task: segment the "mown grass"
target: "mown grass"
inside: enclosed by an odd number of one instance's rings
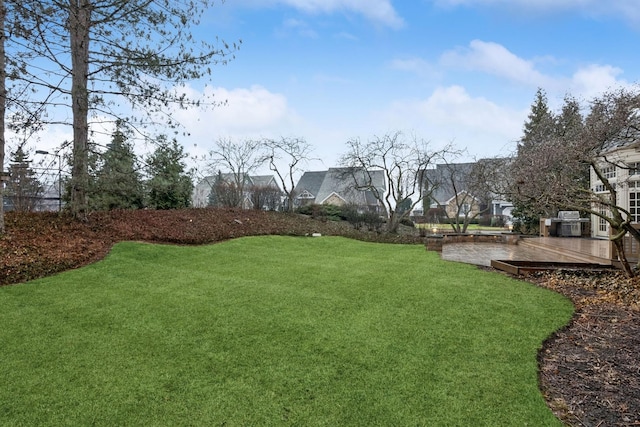
[[[182,247],[120,242],[104,261],[73,271],[25,284],[0,288],[0,425],[227,425],[380,425],[448,425],[534,426],[559,425],[538,391],[536,353],[545,337],[569,320],[573,306],[560,295],[469,266],[442,261],[419,246],[373,244],[338,238],[246,237],[210,246]]]

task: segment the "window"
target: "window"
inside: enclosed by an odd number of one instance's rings
[[[640,222],[640,192],[629,192],[629,210],[631,217],[631,221],[635,223]]]
[[[599,232],[602,232],[607,233],[608,231],[608,222],[604,219],[602,217],[598,217],[598,228]],[[608,212],[606,209],[600,209],[600,212],[603,216],[607,216]]]
[[[607,179],[611,179],[616,177],[616,170],[614,166],[606,166],[608,167],[603,167],[601,170],[602,175]]]
[[[633,162],[635,163],[631,163],[627,164],[628,170],[628,174],[629,176],[636,175],[640,175],[640,162]]]
[[[310,193],[306,190],[305,190],[297,197],[300,199],[313,199],[316,197]]]
[[[467,203],[463,203],[460,208],[460,216],[468,216],[471,211],[471,205]]]
[[[608,189],[602,184],[596,184],[594,188],[594,192],[599,193],[607,193],[608,191]],[[614,190],[618,189],[616,188],[618,187],[616,183],[610,183],[612,189]]]

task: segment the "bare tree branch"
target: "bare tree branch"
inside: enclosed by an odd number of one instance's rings
[[[425,186],[423,180],[426,170],[434,165],[436,161],[456,151],[451,144],[439,150],[431,150],[426,141],[415,136],[406,138],[400,131],[379,136],[375,136],[365,143],[358,138],[347,141],[348,151],[341,157],[341,163],[350,173],[354,189],[370,191],[375,198],[387,213],[387,232],[396,233],[400,223],[421,201],[425,194]],[[385,178],[385,187],[377,186],[373,178],[373,171],[383,171]],[[411,199],[408,209],[397,210],[398,205]]]

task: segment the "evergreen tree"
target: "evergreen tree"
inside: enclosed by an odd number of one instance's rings
[[[513,176],[518,176],[517,170],[522,168],[522,162],[528,162],[531,157],[529,154],[536,151],[545,143],[552,139],[557,137],[559,127],[558,122],[548,106],[546,94],[543,89],[539,88],[536,93],[528,118],[524,125],[523,135],[518,145],[517,155],[512,165],[514,169]],[[513,205],[514,229],[519,232],[526,234],[537,234],[539,226],[539,218],[546,213],[534,207],[533,203],[525,198],[518,198],[518,180],[514,180],[513,187],[510,192]]]
[[[168,142],[166,135],[160,135],[158,139],[158,145],[156,149],[147,159],[148,174],[150,178],[147,183],[149,202],[149,206],[158,209],[172,209],[185,208],[191,206],[191,196],[193,189],[193,184],[191,178],[185,170],[187,165],[183,161],[187,156],[175,138]]]
[[[139,170],[138,162],[132,146],[128,141],[130,132],[119,120],[110,143],[102,157],[102,161],[97,171],[96,176],[90,186],[92,192],[89,199],[91,208],[97,210],[128,209],[138,209],[143,207],[144,193],[143,183]]]
[[[564,103],[561,111],[556,121],[556,134],[562,139],[569,143],[574,140],[583,131],[584,125],[584,118],[581,112],[581,107],[578,101],[574,98],[570,96],[565,96]]]
[[[547,108],[544,92],[538,90],[532,109],[524,128],[524,134],[512,167],[513,188],[511,192],[511,200],[514,205],[513,215],[515,219],[515,230],[525,233],[537,233],[540,216],[548,217],[554,216],[557,210],[564,207],[550,203],[546,206],[541,201],[541,196],[532,198],[531,191],[523,189],[530,187],[531,180],[537,180],[542,175],[562,177],[571,180],[574,184],[589,188],[589,167],[587,163],[571,163],[571,170],[567,170],[568,159],[557,161],[546,161],[546,157],[557,156],[557,146],[565,146],[567,151],[572,150],[579,153],[585,124],[580,105],[576,99],[570,96],[565,97],[564,103],[559,114],[555,115]],[[532,170],[537,172],[540,176],[529,176]]]
[[[138,111],[129,115],[130,120],[138,120],[139,130],[152,123],[175,126],[168,107],[181,108],[209,103],[218,104],[215,100],[191,99],[180,88],[190,81],[210,78],[214,65],[228,63],[237,47],[207,34],[207,40],[197,41],[191,30],[197,24],[204,11],[214,3],[210,0],[75,0],[71,1],[35,0],[0,1],[15,18],[7,23],[7,33],[13,35],[0,40],[11,39],[17,34],[23,37],[11,52],[11,77],[23,81],[35,97],[33,110],[67,107],[73,132],[68,209],[77,218],[85,220],[89,204],[90,178],[89,174],[90,136],[90,118],[95,114],[101,117],[122,117],[122,107],[127,105]],[[3,61],[2,47],[0,43],[0,69]],[[0,18],[4,15],[5,8],[0,8]],[[25,59],[15,60],[16,54]]]
[[[524,126],[523,134],[518,147],[519,151],[535,148],[535,146],[547,140],[556,132],[556,119],[548,106],[546,94],[543,89],[539,88],[536,93],[535,99],[530,112]]]
[[[574,148],[579,151],[585,126],[585,119],[581,112],[581,107],[578,101],[574,98],[566,95],[562,109],[556,120],[556,135],[560,143]],[[584,188],[590,188],[590,168],[588,164],[584,163],[579,165],[577,169],[572,171],[573,179]],[[579,146],[575,147],[576,143]]]
[[[216,190],[218,186],[222,185],[223,181],[222,175],[221,171],[218,171],[218,172],[213,183],[210,182],[211,190],[208,197],[208,206],[218,206],[219,200],[219,198]]]
[[[9,167],[9,179],[6,185],[6,194],[12,206],[14,211],[23,212],[28,212],[36,210],[40,203],[43,192],[43,187],[36,175],[35,171],[31,168],[27,153],[26,154],[21,146],[11,155],[11,163]]]

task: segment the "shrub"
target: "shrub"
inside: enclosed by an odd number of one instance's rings
[[[505,225],[504,217],[499,215],[495,215],[497,216],[492,216],[491,221],[491,226],[496,227],[504,227]]]
[[[331,220],[335,221],[343,219],[342,214],[341,207],[334,205],[326,204],[328,205],[320,204],[311,204],[299,207],[297,211],[301,214],[308,215],[315,219],[326,220]]]
[[[325,216],[330,220],[334,221],[338,221],[343,219],[342,214],[342,209],[340,206],[328,204],[326,205],[320,205],[324,207],[325,211]]]
[[[413,221],[408,217],[405,217],[401,219],[400,224],[409,227],[415,227],[415,225]]]
[[[366,225],[369,231],[380,231],[381,228],[385,221],[378,213],[374,212],[367,212],[362,214],[364,224]]]

